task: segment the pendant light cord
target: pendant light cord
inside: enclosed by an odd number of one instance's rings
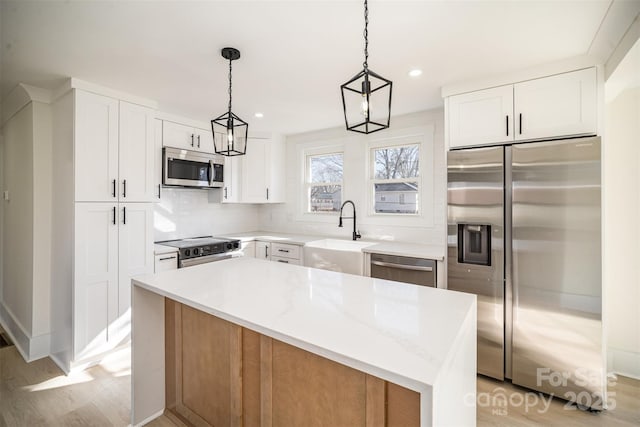
[[[229,59],[229,87],[228,91],[229,95],[229,102],[228,107],[229,115],[231,115],[232,107],[232,59]]]
[[[363,64],[364,71],[367,72],[368,70],[368,22],[369,24],[368,15],[368,4],[367,0],[365,0],[364,3],[364,10],[365,26],[364,31],[365,49],[364,47],[365,60]]]

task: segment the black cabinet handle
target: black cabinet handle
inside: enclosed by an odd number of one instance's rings
[[[228,198],[227,187],[224,187],[224,199],[226,200]]]
[[[161,184],[158,184],[158,199],[161,199]]]
[[[123,198],[126,198],[126,179],[124,179],[123,182]]]
[[[509,117],[507,114],[506,119],[506,136],[509,136]]]
[[[113,209],[113,222],[112,222],[114,226],[116,223],[116,208],[115,206],[111,209]]]
[[[269,200],[269,188],[266,188],[266,200]]]
[[[197,135],[198,144],[197,145],[199,149],[200,147],[200,135]]]
[[[520,113],[519,116],[519,134],[522,134],[522,113]]]
[[[159,258],[159,261],[163,261],[167,260],[176,259],[176,256],[169,256],[171,257],[167,257]]]
[[[115,199],[116,195],[116,179],[113,179],[112,182],[112,195]]]
[[[126,207],[123,207],[123,224],[127,225],[126,224]]]
[[[191,146],[194,147],[194,134],[191,134]]]
[[[268,248],[269,247],[265,246],[265,258],[269,257],[268,256]]]
[[[289,253],[289,250],[282,249],[278,249],[279,252]]]

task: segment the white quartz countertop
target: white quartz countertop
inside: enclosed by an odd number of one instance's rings
[[[439,261],[444,260],[445,252],[445,246],[429,245],[388,241],[380,241],[364,239],[359,241],[375,243],[363,249],[363,252],[433,259]],[[340,239],[333,236],[302,235],[260,231],[253,232],[231,233],[220,235],[224,237],[238,239],[243,241],[262,240],[260,241],[287,243],[304,246],[305,244],[313,241],[327,239],[349,240],[347,239]]]
[[[326,237],[311,235],[305,235],[281,233],[261,231],[255,231],[253,232],[229,233],[218,235],[221,237],[236,239],[247,241],[257,240],[269,242],[286,243],[298,245],[302,246],[309,242],[322,239]]]
[[[160,244],[154,244],[154,254],[157,255],[167,254],[174,253],[178,252],[178,248],[164,245]]]
[[[433,385],[469,325],[475,329],[475,295],[450,291],[261,260],[248,257],[241,257],[135,278],[133,284],[158,294],[346,365],[416,390],[423,390]]]
[[[376,253],[390,255],[403,256],[419,258],[425,258],[440,261],[444,260],[444,246],[426,245],[410,243],[394,242],[382,242],[363,248],[362,251],[366,253]]]

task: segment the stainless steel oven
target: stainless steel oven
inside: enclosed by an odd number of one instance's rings
[[[233,239],[217,238],[209,236],[201,237],[176,240],[159,242],[155,243],[178,248],[178,268],[182,268],[242,256],[242,252],[240,246],[240,241]]]
[[[163,147],[163,185],[168,186],[175,186],[205,188],[219,188],[223,186],[223,176],[224,158],[219,155],[197,152],[188,150],[169,147]]]
[[[374,254],[371,254],[370,271],[371,269],[371,277],[384,279],[431,287],[436,287],[436,263],[434,260],[381,254]]]

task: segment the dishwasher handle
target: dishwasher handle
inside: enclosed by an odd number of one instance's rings
[[[429,272],[433,272],[433,267],[419,266],[400,264],[395,263],[372,260],[370,264],[383,267],[388,267],[406,270],[418,271]]]

